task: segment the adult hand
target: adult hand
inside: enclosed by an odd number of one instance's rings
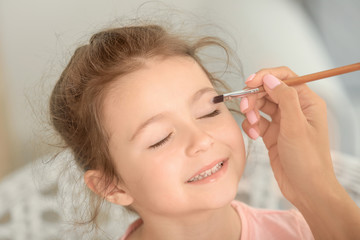
[[[264,69],[256,73],[256,75],[246,82],[247,86],[252,88],[264,85],[266,94],[253,95],[242,99],[240,106],[242,111],[246,114],[247,118],[243,123],[243,129],[250,137],[255,138],[259,135],[262,136],[264,142],[269,152],[270,162],[276,179],[283,194],[289,201],[293,202],[299,200],[299,196],[310,195],[319,188],[327,187],[327,184],[336,181],[335,175],[332,166],[328,136],[328,132],[326,114],[326,105],[324,101],[312,91],[309,87],[304,84],[293,87],[288,86],[280,80],[296,77],[296,74],[286,67],[278,67],[280,68]],[[259,110],[272,118],[269,120],[259,114]]]
[[[309,225],[316,239],[351,239],[355,236],[360,237],[359,227],[360,223],[360,210],[352,200],[336,179],[332,165],[329,146],[326,107],[325,102],[308,87],[304,84],[293,87],[289,87],[280,80],[296,77],[296,74],[286,67],[278,68],[264,69],[249,77],[246,83],[248,87],[253,88],[263,85],[266,92],[243,98],[240,104],[240,109],[247,117],[242,124],[244,131],[253,139],[261,136],[268,151],[273,172],[283,195],[301,211]]]

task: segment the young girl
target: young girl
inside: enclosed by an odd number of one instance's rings
[[[242,132],[224,103],[214,104],[212,100],[219,93],[215,88],[222,84],[205,68],[198,52],[209,45],[228,49],[218,38],[205,37],[192,41],[170,33],[159,25],[140,25],[105,30],[94,35],[88,44],[78,48],[62,74],[53,91],[50,104],[52,123],[72,151],[78,166],[83,170],[86,185],[100,198],[115,204],[124,206],[138,214],[140,218],[130,225],[122,240],[145,239],[225,239],[229,240],[264,239],[313,239],[313,235],[319,237],[327,237],[329,232],[318,226],[332,226],[333,222],[323,219],[320,223],[318,215],[322,218],[327,214],[323,209],[333,206],[331,200],[324,208],[319,203],[325,194],[317,190],[330,186],[344,196],[342,189],[337,182],[332,170],[327,137],[325,106],[318,97],[304,85],[293,88],[287,87],[278,78],[285,79],[295,75],[288,68],[265,69],[249,77],[247,83],[251,88],[264,84],[268,95],[251,96],[242,100],[240,107],[247,117],[243,124],[244,131],[253,139],[262,136],[267,147],[275,176],[284,195],[301,210],[307,221],[296,211],[277,211],[256,209],[234,200],[239,182],[245,165],[245,151]],[[271,122],[260,116],[259,110],[272,117]],[[345,204],[355,209],[350,200],[345,197]],[[91,220],[97,220],[96,208]],[[310,155],[314,166],[309,166]]]

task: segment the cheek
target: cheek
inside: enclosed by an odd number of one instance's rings
[[[148,208],[152,211],[173,211],[176,207],[176,203],[183,201],[182,182],[183,178],[180,173],[182,172],[182,166],[179,159],[174,158],[175,154],[171,156],[163,156],[155,158],[143,158],[140,165],[139,163],[136,167],[136,171],[131,175],[127,175],[127,186],[134,199],[135,208],[144,210]]]
[[[234,120],[233,126],[229,127],[229,131],[227,133],[228,137],[232,143],[233,148],[239,149],[241,152],[245,154],[245,150],[244,141],[241,129],[237,124]]]
[[[139,156],[135,159],[133,158],[131,163],[124,167],[123,172],[124,176],[124,180],[128,183],[129,187],[134,189],[135,191],[146,192],[152,192],[163,191],[171,185],[171,188],[174,188],[174,184],[178,184],[176,180],[182,178],[179,175],[179,169],[181,169],[181,161],[175,158],[176,154],[169,153],[159,156],[144,156]]]
[[[221,135],[224,142],[226,142],[231,146],[242,149],[244,148],[244,143],[243,136],[241,130],[241,129],[233,117],[230,112],[225,112],[227,113],[224,113],[223,123],[221,125],[222,127],[218,131]]]
[[[221,128],[219,128],[218,133],[220,137],[222,142],[226,144],[231,150],[234,156],[241,161],[242,166],[245,162],[245,146],[243,137],[241,129],[238,125],[234,118],[232,116],[230,112],[229,112],[227,116],[224,117],[224,121]]]

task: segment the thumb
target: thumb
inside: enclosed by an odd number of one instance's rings
[[[285,123],[290,125],[294,125],[300,121],[298,120],[306,119],[302,111],[297,91],[295,88],[287,86],[287,85],[271,74],[268,74],[263,77],[264,87],[265,90],[273,101],[278,104],[281,114],[281,119]]]

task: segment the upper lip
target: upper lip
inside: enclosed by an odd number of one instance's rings
[[[221,159],[219,161],[219,159],[214,161],[211,163],[203,167],[199,170],[186,181],[188,181],[198,175],[201,174],[201,173],[213,168],[216,165],[221,162],[224,162],[229,159],[226,158]]]

